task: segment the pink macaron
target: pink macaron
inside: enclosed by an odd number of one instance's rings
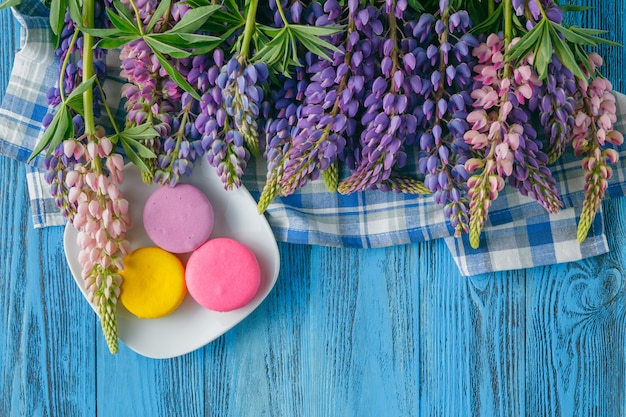
[[[212,205],[204,193],[197,188],[189,184],[179,184],[174,187],[160,187],[149,197],[144,207],[143,216],[144,229],[150,238],[156,245],[169,252],[176,253],[184,253],[191,252],[208,240],[212,231],[214,223],[214,213]]]
[[[259,263],[253,252],[244,244],[229,238],[216,238],[206,242],[192,253],[186,265],[185,276],[188,292],[194,300],[207,309],[223,312],[234,310],[243,307],[251,301],[258,291],[261,281],[261,272]]]

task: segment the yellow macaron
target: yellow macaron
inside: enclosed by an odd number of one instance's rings
[[[170,314],[180,305],[186,295],[185,274],[182,262],[174,255],[158,247],[148,247],[135,250],[127,255],[124,259],[124,270],[119,272],[123,279],[121,287],[120,301],[128,311],[140,318],[158,318]]]

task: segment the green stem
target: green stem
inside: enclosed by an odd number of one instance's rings
[[[136,5],[134,0],[130,0],[131,7],[132,7],[134,12],[136,21],[137,23],[137,27],[139,30],[142,37],[144,36],[143,25],[143,24],[140,18],[140,13]]]
[[[62,102],[65,102],[66,100],[64,89],[64,78],[66,69],[76,41],[78,37],[79,31],[80,30],[76,29],[71,40],[69,45],[65,56],[63,61],[59,76],[59,85],[60,95]]]
[[[285,27],[289,26],[289,24],[283,9],[281,4],[280,0],[277,0],[276,3],[278,10]]]
[[[94,41],[93,36],[85,32],[83,35],[83,82],[87,82],[94,74],[93,63],[94,56],[93,51]],[[83,95],[85,127],[85,132],[89,135],[95,133],[95,122],[93,110],[93,89],[87,89]],[[85,0],[83,12],[83,23],[86,28],[92,28],[94,20],[94,0]]]
[[[504,31],[505,51],[508,47],[513,38],[513,11],[512,0],[505,0],[504,5]]]
[[[246,20],[240,54],[241,59],[247,59],[250,51],[251,40],[255,30],[256,20],[256,16],[258,5],[258,0],[250,0],[248,11],[246,16]],[[277,4],[281,1],[277,0]]]
[[[504,52],[508,51],[511,42],[513,38],[513,11],[512,0],[505,0],[504,3]],[[503,78],[509,78],[510,72],[512,67],[511,63],[505,64]]]
[[[488,5],[488,11],[489,15],[493,14],[495,11],[495,0],[489,0]]]
[[[95,140],[95,118],[93,108],[93,88],[88,88],[83,94],[84,119],[85,125],[85,133],[88,140]],[[85,32],[83,35],[83,82],[87,82],[94,74],[94,65],[93,61],[94,57],[93,50],[94,44],[94,40],[93,36]],[[83,24],[85,28],[93,28],[94,24],[94,13],[95,9],[94,0],[85,0],[83,11]],[[98,173],[102,172],[101,160],[97,157],[93,158],[93,168]]]

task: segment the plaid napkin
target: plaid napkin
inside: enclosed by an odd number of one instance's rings
[[[357,247],[380,247],[418,242],[443,237],[462,274],[467,275],[537,266],[577,260],[608,252],[608,245],[604,233],[602,212],[598,212],[585,243],[579,244],[576,240],[577,223],[584,197],[584,175],[577,160],[567,153],[553,168],[565,206],[558,215],[550,215],[532,199],[521,196],[513,187],[506,187],[492,206],[489,218],[482,235],[479,249],[471,249],[467,236],[454,238],[452,229],[444,218],[441,207],[428,198],[375,191],[360,192],[349,195],[329,194],[321,181],[312,182],[293,195],[276,199],[267,209],[266,216],[278,240],[294,243]],[[0,153],[25,162],[42,132],[41,121],[47,111],[45,95],[56,79],[56,63],[47,24],[47,10],[38,0],[25,0],[13,13],[23,27],[23,47],[16,57],[11,79],[0,109]],[[42,159],[35,159],[32,166],[27,166],[27,178],[35,227],[59,225],[64,223],[48,193],[47,186],[38,169]],[[264,163],[251,161],[243,183],[257,200],[265,180]],[[608,191],[610,197],[623,196],[626,191],[626,150],[622,150],[619,164],[615,169]],[[617,92],[619,121],[618,129],[626,133],[626,97]],[[109,87],[120,79],[107,80]]]

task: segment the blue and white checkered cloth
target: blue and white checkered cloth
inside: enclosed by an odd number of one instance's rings
[[[379,247],[412,243],[439,238],[444,238],[462,274],[467,275],[545,265],[578,260],[608,252],[608,246],[604,233],[602,212],[598,212],[584,244],[576,242],[577,223],[584,197],[584,175],[579,161],[567,153],[553,168],[565,206],[558,215],[550,215],[532,199],[521,196],[513,187],[506,187],[494,203],[482,235],[479,249],[472,249],[466,236],[459,238],[452,237],[453,232],[443,215],[441,207],[428,198],[372,191],[349,195],[329,194],[321,181],[310,183],[294,195],[276,199],[267,209],[266,216],[278,240],[301,244],[359,247]],[[47,9],[37,0],[26,0],[13,13],[23,27],[22,48],[16,55],[10,82],[0,108],[0,152],[25,163],[42,132],[41,121],[46,112],[46,93],[56,80],[56,62],[47,21]],[[35,227],[63,224],[64,220],[57,210],[39,171],[41,160],[36,159],[27,169],[27,179]],[[610,198],[626,194],[626,149],[622,149],[608,191]],[[265,180],[264,164],[251,162],[244,183],[254,197],[258,199]],[[626,97],[618,93],[618,129],[626,133]]]

